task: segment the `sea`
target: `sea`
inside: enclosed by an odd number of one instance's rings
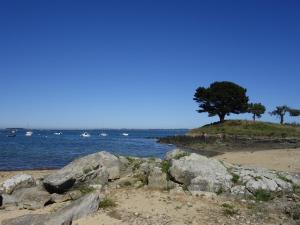
[[[21,129],[17,131],[15,137],[8,137],[8,130],[0,130],[0,170],[7,170],[52,169],[61,168],[73,160],[82,156],[100,151],[107,151],[117,155],[144,157],[157,157],[162,158],[166,152],[175,148],[175,146],[166,144],[161,144],[157,142],[157,138],[166,136],[181,135],[188,131],[185,129],[150,129],[138,130],[124,129],[84,130],[90,134],[90,137],[82,137],[83,130],[32,130],[33,133],[31,137],[25,136],[26,130]],[[63,134],[57,136],[58,131]],[[99,134],[106,134],[106,136],[102,136]],[[128,133],[128,136],[123,135]]]

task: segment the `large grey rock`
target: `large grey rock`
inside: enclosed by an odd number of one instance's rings
[[[45,225],[44,221],[47,217],[47,215],[39,214],[30,214],[26,215],[18,217],[11,219],[7,219],[2,221],[1,225]]]
[[[62,193],[66,191],[75,185],[82,183],[86,183],[90,182],[99,184],[103,185],[107,183],[108,179],[114,179],[119,178],[120,174],[120,161],[118,157],[107,152],[103,151],[101,152],[95,153],[75,160],[55,173],[48,176],[44,179],[43,183],[46,189],[51,193]]]
[[[33,210],[41,208],[50,203],[51,203],[51,196],[48,192],[37,187],[33,187],[29,188],[25,188],[16,190],[12,195],[3,194],[3,206],[6,207],[10,207],[15,206],[19,208],[21,208]]]
[[[231,180],[232,176],[227,170],[227,169],[220,161],[193,153],[188,156],[185,156],[177,160],[173,159],[172,161],[172,165],[169,170],[170,175],[174,180],[187,186],[189,190],[194,191],[213,191],[215,192],[222,188],[222,190],[228,190],[232,184]]]
[[[17,175],[16,175],[3,182],[2,187],[4,192],[8,194],[14,193],[13,192],[13,191],[21,188],[27,187],[31,187],[35,185],[35,181],[33,177],[31,175],[23,174],[19,174]]]
[[[148,187],[150,188],[163,190],[168,188],[167,174],[162,172],[160,167],[154,167],[150,172],[149,176],[148,177]]]
[[[100,201],[100,197],[98,193],[92,193],[85,196],[73,202],[69,205],[62,208],[55,213],[45,214],[32,214],[19,217],[12,219],[4,220],[1,225],[63,225],[72,224],[72,221],[91,214],[98,210]]]
[[[165,156],[165,160],[170,160],[175,159],[181,156],[189,155],[189,153],[183,150],[179,149],[174,149],[174,150],[167,152]]]
[[[243,167],[234,167],[232,168],[231,169],[232,173],[236,174],[240,178],[240,182],[246,187],[247,191],[254,194],[259,190],[263,190],[271,192],[292,192],[293,190],[293,182],[287,178],[288,174],[284,174],[269,170],[261,168]]]

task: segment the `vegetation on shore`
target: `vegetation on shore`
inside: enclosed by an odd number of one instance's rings
[[[162,143],[173,144],[179,147],[191,150],[194,150],[208,156],[212,156],[229,151],[240,150],[258,150],[269,149],[292,148],[300,147],[300,125],[281,125],[273,123],[249,121],[245,120],[228,120],[221,123],[217,123],[206,125],[202,127],[190,130],[186,135],[165,137],[158,139]]]
[[[236,136],[236,135],[240,136],[255,137],[268,137],[285,138],[289,137],[290,138],[300,138],[300,126],[286,125],[281,125],[273,123],[263,122],[258,121],[256,122],[244,120],[229,120],[222,123],[217,123],[206,125],[202,127],[190,130],[187,135],[192,136],[200,136],[204,134],[212,134],[210,135],[222,134],[232,136]]]

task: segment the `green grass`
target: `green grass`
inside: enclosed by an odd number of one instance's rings
[[[99,208],[105,209],[108,208],[116,207],[116,204],[112,199],[108,198],[104,198],[99,204]]]
[[[261,189],[259,190],[257,190],[254,195],[256,201],[266,201],[264,202],[272,200],[274,197],[271,192]]]
[[[297,194],[299,194],[300,192],[300,186],[296,184],[293,184],[293,191]]]
[[[289,183],[294,183],[292,181],[283,175],[279,173],[277,173],[277,177],[282,180]]]
[[[223,203],[222,205],[223,209],[223,214],[226,216],[233,216],[237,214],[238,214],[239,211],[236,209],[235,208],[232,204],[227,203]]]
[[[171,166],[171,162],[166,160],[164,160],[161,162],[161,166],[160,164],[162,172],[167,173],[168,173],[169,169]]]
[[[175,155],[174,159],[178,160],[179,159],[186,156],[189,156],[191,154],[188,152],[181,152],[183,153],[178,153],[180,154]]]
[[[83,195],[84,193],[84,195],[94,191],[95,189],[92,187],[85,185],[80,185],[76,187],[76,190],[79,190]]]
[[[240,136],[261,137],[275,137],[279,138],[292,137],[300,138],[300,126],[286,125],[282,125],[274,123],[265,122],[257,121],[256,122],[244,120],[229,120],[222,123],[217,123],[206,125],[202,127],[194,129],[188,132],[188,136],[199,136],[204,133],[209,134],[223,134],[232,136],[236,135]]]
[[[235,184],[238,184],[240,181],[240,176],[238,174],[232,173],[232,177],[231,181]]]

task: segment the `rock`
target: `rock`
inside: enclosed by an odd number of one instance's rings
[[[153,189],[157,189],[164,190],[168,188],[167,175],[167,174],[162,172],[161,168],[157,167],[154,167],[150,172],[149,176],[148,177],[148,187]]]
[[[80,218],[91,214],[97,211],[99,207],[100,199],[101,201],[99,194],[96,192],[89,194],[84,196],[73,202],[69,205],[65,207],[50,215],[50,218],[46,220],[46,221],[45,225],[56,225],[65,224],[65,223],[70,221],[71,222]]]
[[[98,210],[100,201],[100,197],[98,193],[92,193],[85,196],[60,209],[56,212],[48,214],[31,214],[11,219],[4,220],[1,225],[63,225],[72,224],[72,221],[91,214]]]
[[[219,178],[214,177],[216,176],[209,176],[207,177],[199,176],[191,180],[189,187],[188,185],[188,189],[194,196],[194,194],[200,192],[198,191],[204,192],[202,191],[209,192],[216,192],[214,193],[221,192],[227,190],[230,186],[227,184],[221,182],[223,181]]]
[[[51,200],[52,202],[57,203],[66,202],[72,200],[71,196],[68,194],[60,194],[55,193],[51,194]]]
[[[3,197],[1,193],[0,195],[0,207],[2,207],[3,203]]]
[[[232,184],[231,180],[233,176],[228,172],[226,167],[224,167],[220,161],[193,153],[188,156],[185,156],[177,160],[172,159],[172,165],[169,170],[171,176],[175,181],[180,183],[186,186],[191,191],[209,191],[218,192],[220,189],[225,190],[229,190]]]
[[[21,216],[11,219],[7,219],[2,221],[1,225],[45,225],[44,220],[48,216],[41,214],[26,214],[28,215]]]
[[[255,193],[258,190],[264,190],[272,192],[274,192],[278,190],[278,186],[274,180],[268,179],[264,177],[263,177],[259,179],[251,179],[246,183],[246,187],[251,193]]]
[[[18,174],[3,182],[2,186],[5,193],[10,194],[14,192],[12,191],[22,188],[27,187],[31,187],[35,185],[35,183],[34,179],[31,175],[23,174]]]
[[[55,173],[48,176],[44,179],[43,183],[46,189],[51,193],[61,193],[65,192],[75,185],[82,183],[88,183],[99,184],[103,185],[107,183],[108,179],[114,179],[119,178],[120,174],[120,162],[119,158],[107,152],[104,151],[85,156],[76,160],[75,160]]]
[[[174,150],[167,152],[165,156],[165,160],[169,160],[167,161],[174,159],[175,159],[180,156],[188,155],[189,153],[180,149],[174,149]]]
[[[251,196],[251,194],[247,189],[245,186],[241,185],[239,185],[232,187],[230,190],[231,194],[241,197]]]
[[[11,206],[16,206],[19,208],[21,208],[33,210],[37,209],[42,208],[46,205],[51,203],[51,195],[47,192],[44,190],[42,190],[37,187],[33,187],[29,188],[24,188],[16,190],[12,195],[4,195],[3,198],[3,205],[4,207]]]
[[[231,168],[232,173],[233,173],[239,176],[240,180],[244,185],[248,191],[254,194],[255,193],[259,190],[263,190],[271,192],[292,192],[293,188],[292,181],[291,181],[285,176],[289,176],[288,175],[284,175],[280,173],[261,168],[241,167],[235,167]],[[236,193],[237,190],[233,190],[232,194],[233,193]]]

